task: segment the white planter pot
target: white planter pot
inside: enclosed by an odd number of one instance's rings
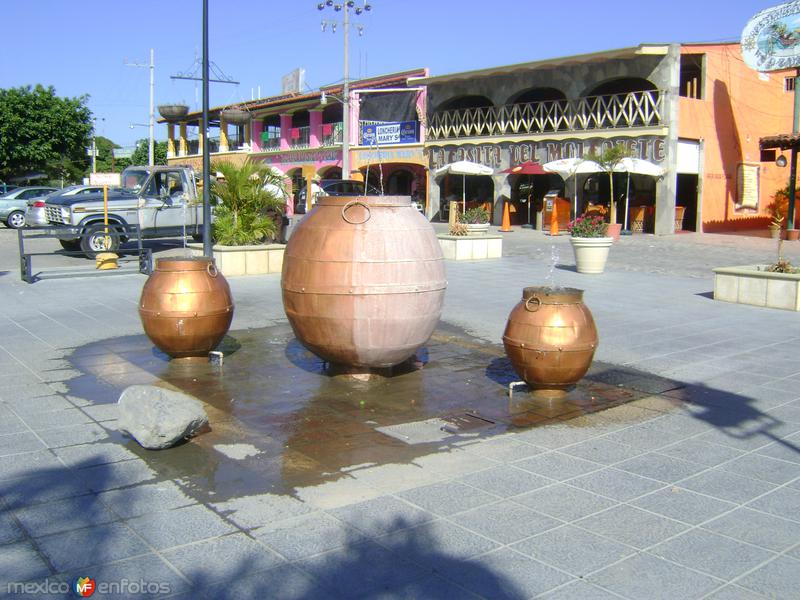
[[[466,224],[467,231],[468,235],[482,235],[487,233],[489,228],[489,223],[483,223],[479,224]]]
[[[570,237],[570,240],[574,251],[577,269],[578,273],[597,274],[603,272],[607,260],[609,249],[613,242],[613,237],[591,238]]]

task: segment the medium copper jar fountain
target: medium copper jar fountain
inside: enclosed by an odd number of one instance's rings
[[[514,307],[509,315],[503,338],[506,353],[516,371],[531,388],[545,395],[561,395],[584,376],[590,367],[598,341],[598,335],[592,314],[583,302],[583,290],[573,288],[525,287],[521,301]]]
[[[322,196],[293,232],[285,251],[281,280],[284,309],[295,334],[304,346],[322,358],[335,364],[368,369],[391,367],[411,357],[430,337],[440,317],[446,285],[443,255],[431,224],[412,205],[409,196],[340,197]]]
[[[216,347],[229,329],[233,316],[234,306],[228,282],[217,270],[213,259],[205,257],[185,258],[157,258],[155,269],[144,285],[139,305],[139,313],[145,332],[155,346],[173,358],[203,357]]]

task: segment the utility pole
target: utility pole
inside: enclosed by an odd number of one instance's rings
[[[355,15],[360,15],[365,11],[371,11],[372,6],[365,2],[363,6],[355,7],[355,0],[345,0],[341,3],[330,0],[317,4],[317,9],[321,11],[330,6],[337,12],[344,10],[342,25],[343,25],[344,45],[343,91],[342,100],[343,109],[342,130],[343,134],[342,153],[342,172],[341,179],[350,179],[350,100],[349,95],[350,91],[349,74],[349,43],[350,9],[354,9]],[[330,22],[332,33],[336,32],[336,22]],[[323,20],[322,25],[323,32],[329,23]],[[358,26],[359,36],[363,31],[363,27]]]
[[[149,64],[143,63],[131,63],[125,62],[126,66],[142,68],[148,68],[150,71],[150,83],[149,106],[149,142],[148,151],[149,165],[154,165],[154,127],[155,121],[154,116],[154,71],[155,67],[154,60],[154,51],[151,47],[150,52],[150,60]]]

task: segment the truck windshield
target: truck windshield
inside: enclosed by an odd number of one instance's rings
[[[125,169],[122,174],[122,188],[133,193],[138,193],[150,173],[144,169]]]

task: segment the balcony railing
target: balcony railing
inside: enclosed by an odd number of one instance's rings
[[[340,145],[342,145],[343,139],[343,126],[342,122],[331,123],[323,124],[322,129],[321,145],[325,147]]]
[[[291,148],[308,148],[310,145],[310,127],[306,126],[304,127],[298,127],[290,129],[290,136],[289,143]]]
[[[569,131],[657,126],[662,124],[664,93],[656,90],[609,95],[585,97],[574,100],[559,100],[507,105],[500,107],[486,107],[445,111],[433,114],[427,130],[428,139],[435,140],[457,138]]]

